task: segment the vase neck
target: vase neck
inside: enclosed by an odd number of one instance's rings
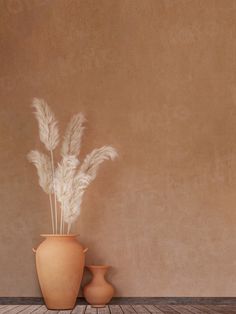
[[[103,279],[105,275],[109,267],[110,266],[87,266],[87,267],[92,274],[94,278],[99,277],[103,277]]]
[[[67,240],[76,239],[77,236],[78,238],[78,234],[41,234],[40,236],[45,238],[48,239],[60,239]]]

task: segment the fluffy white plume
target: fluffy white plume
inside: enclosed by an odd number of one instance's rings
[[[69,197],[65,199],[64,206],[64,221],[70,225],[75,222],[78,217],[80,214],[80,207],[82,202],[82,198],[85,191],[85,190],[91,181],[91,177],[89,175],[81,174],[77,174],[74,178],[72,185],[72,188],[70,192],[71,192]]]
[[[84,126],[83,125],[86,120],[85,119],[84,115],[81,113],[74,115],[69,123],[65,133],[64,140],[62,146],[61,152],[62,156],[68,155],[74,155],[78,156],[80,152],[81,141],[84,130]]]
[[[75,221],[78,216],[80,212],[80,205],[82,200],[82,196],[86,187],[87,187],[90,181],[90,176],[84,175],[76,174],[77,169],[76,169],[79,163],[78,159],[73,155],[65,155],[59,164],[56,170],[55,175],[55,183],[56,195],[59,202],[60,202],[63,213],[63,221],[70,224]]]
[[[69,233],[72,222],[73,224],[80,214],[82,199],[84,193],[89,184],[95,179],[99,167],[102,162],[109,159],[114,160],[117,156],[117,152],[112,146],[104,146],[94,150],[86,156],[80,169],[78,170],[79,161],[77,157],[80,152],[81,141],[84,130],[85,117],[81,113],[74,115],[69,123],[65,133],[64,139],[61,150],[62,160],[58,165],[57,169],[54,168],[54,158],[53,151],[59,143],[59,132],[56,118],[45,101],[41,99],[33,98],[33,106],[35,109],[35,115],[39,125],[39,131],[40,139],[44,144],[47,150],[50,151],[50,158],[46,155],[37,151],[31,151],[28,155],[28,159],[36,166],[40,185],[45,192],[49,194],[53,233],[57,233],[58,227],[60,223],[60,233],[64,233],[64,222],[68,224],[67,229]],[[61,211],[58,213],[57,200],[61,206]],[[52,195],[54,192],[54,205],[52,202]],[[60,212],[60,220],[57,219]]]
[[[99,165],[104,161],[108,159],[113,159],[118,156],[116,151],[113,147],[105,146],[98,149],[93,150],[85,159],[79,171],[73,180],[72,184],[72,188],[70,189],[70,193],[69,197],[65,199],[64,206],[64,221],[70,225],[75,222],[79,215],[80,215],[80,211],[82,200],[83,195],[86,189],[91,182],[95,179]]]
[[[77,166],[78,166],[79,162],[76,156],[71,155],[67,155],[65,156],[64,156],[61,162],[62,163],[59,163],[55,173],[55,188],[56,194],[58,201],[62,203],[63,204],[66,198],[70,197],[73,182]]]
[[[57,123],[57,121],[54,114],[51,110],[46,102],[42,99],[35,98],[34,97],[32,106],[35,108],[35,112],[34,112],[39,125],[39,134],[41,142],[43,142],[47,149],[47,150],[51,151],[55,149],[55,148],[59,142],[59,133]]]
[[[113,147],[109,146],[103,146],[103,147],[96,149],[94,149],[91,153],[87,155],[81,167],[79,172],[82,173],[86,174],[90,176],[92,180],[95,179],[99,165],[104,161],[109,159],[113,160],[118,156],[117,152]]]
[[[48,194],[53,193],[52,171],[50,159],[48,156],[36,150],[32,150],[27,156],[29,161],[34,164],[37,170],[38,175],[39,179],[39,184],[44,191]]]

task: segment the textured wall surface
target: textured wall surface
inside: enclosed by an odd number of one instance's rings
[[[76,0],[0,0],[0,149],[0,204],[1,208],[0,231],[0,296],[36,296],[40,295],[31,248],[41,241],[39,234],[50,231],[48,199],[38,186],[35,170],[26,160],[26,155],[29,150],[42,147],[39,141],[37,126],[32,114],[31,101],[34,96],[45,98],[61,121],[61,134],[71,114],[81,111],[85,113],[88,120],[81,158],[93,148],[108,144],[114,145],[120,152],[119,160],[102,165],[97,179],[91,186],[85,196],[80,219],[76,227],[82,243],[89,247],[87,263],[107,263],[113,266],[109,277],[117,289],[117,296],[235,296],[236,290],[236,57],[236,1],[232,0]]]

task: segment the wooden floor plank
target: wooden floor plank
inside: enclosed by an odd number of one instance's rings
[[[1,305],[0,308],[0,313],[3,313],[3,311],[5,308],[11,306],[9,305]]]
[[[172,306],[168,306],[170,307],[179,313],[184,314],[192,314],[192,312],[184,305],[170,305]]]
[[[86,307],[85,314],[97,314],[97,309],[92,307],[93,306],[89,305]]]
[[[13,310],[15,308],[19,306],[20,305],[8,305],[4,306],[4,307],[0,309],[0,314],[5,313],[9,310]]]
[[[45,305],[41,305],[39,308],[34,311],[33,310],[33,314],[42,314],[47,313],[48,310],[47,309]]]
[[[84,314],[86,309],[86,305],[78,305],[73,309],[72,314]]]
[[[0,314],[51,314],[93,314],[151,314],[193,314],[236,314],[236,305],[203,305],[199,304],[187,305],[167,305],[159,304],[161,305],[148,304],[142,305],[132,304],[126,305],[110,305],[103,308],[99,308],[97,309],[90,306],[82,305],[77,305],[74,310],[64,311],[59,311],[47,310],[46,306],[42,305],[0,305]]]
[[[121,307],[123,311],[125,314],[136,313],[134,309],[133,309],[131,305],[121,305]]]
[[[136,313],[141,314],[150,314],[150,312],[142,305],[132,305],[132,306]]]
[[[103,307],[105,308],[98,308],[98,314],[110,314],[110,311],[108,306]]]
[[[110,313],[113,314],[123,314],[123,312],[120,306],[118,305],[109,305]]]
[[[150,312],[148,313],[152,313],[163,314],[163,312],[161,312],[158,308],[153,305],[144,305],[144,307]]]
[[[191,313],[196,314],[202,314],[205,313],[201,310],[198,310],[200,309],[193,307],[195,306],[189,305],[185,305],[185,308],[189,310]]]
[[[180,314],[172,308],[168,307],[170,306],[164,305],[154,305],[164,314]]]
[[[207,305],[207,309],[208,308],[212,310],[218,312],[216,313],[229,314],[235,314],[236,312],[236,306],[226,305]]]
[[[30,313],[31,310],[30,309],[31,306],[29,305],[20,305],[12,309],[10,309],[3,313],[15,314],[19,313],[27,309],[28,309],[28,312],[25,313]]]
[[[30,314],[37,310],[38,309],[40,309],[38,308],[42,306],[40,305],[30,305],[29,309],[28,307],[24,309],[19,313],[22,314]]]
[[[218,312],[214,311],[215,310],[209,308],[205,305],[194,305],[193,307],[198,309],[202,311],[202,313],[209,314],[219,314]]]

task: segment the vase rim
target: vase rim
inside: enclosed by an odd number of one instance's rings
[[[46,237],[46,238],[50,237],[54,238],[52,237],[59,237],[57,238],[63,237],[63,238],[67,237],[65,238],[77,237],[80,235],[78,234],[40,234],[41,237]]]
[[[112,267],[109,265],[87,265],[84,267],[88,268],[97,269],[106,269]]]

